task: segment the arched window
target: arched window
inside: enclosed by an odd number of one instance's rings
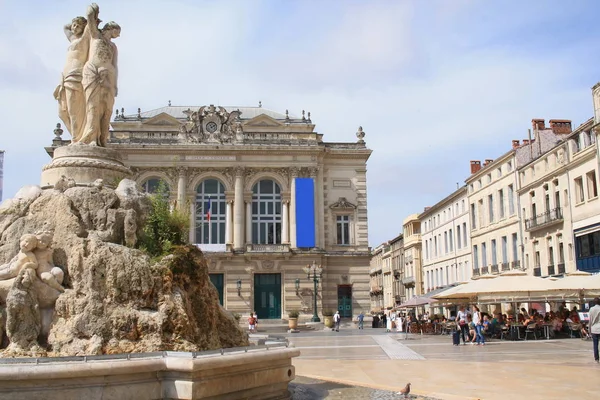
[[[208,179],[201,182],[197,187],[195,223],[196,233],[195,240],[197,244],[225,244],[226,203],[225,198],[225,189],[223,184],[219,181],[215,179]]]
[[[281,190],[278,184],[271,180],[261,180],[253,186],[252,209],[252,242],[255,244],[281,244],[281,223],[282,219],[281,204]]]
[[[142,189],[144,192],[152,194],[157,192],[160,184],[162,183],[165,187],[167,195],[169,192],[169,188],[166,182],[165,181],[158,178],[150,178],[146,180],[141,184]]]

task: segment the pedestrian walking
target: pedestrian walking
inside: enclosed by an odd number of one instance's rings
[[[248,324],[249,332],[251,333],[255,333],[256,331],[256,320],[253,313],[250,313],[250,315],[248,319]]]
[[[457,327],[460,331],[463,342],[463,345],[465,345],[468,337],[468,330],[469,328],[467,322],[468,311],[466,311],[464,306],[461,306],[457,314]]]
[[[589,315],[589,322],[590,332],[592,336],[593,345],[593,349],[595,362],[600,363],[599,351],[600,329],[600,298],[596,297],[593,302],[594,302],[594,306],[590,308]]]
[[[339,311],[336,311],[336,315],[335,313],[334,317],[335,331],[338,332],[339,332],[340,321],[341,317],[340,316]]]
[[[485,345],[485,339],[483,335],[483,323],[481,315],[479,308],[475,305],[473,307],[473,312],[472,316],[473,322],[475,326],[476,342],[479,345]]]
[[[363,329],[364,315],[362,311],[361,311],[357,318],[358,320],[358,329]]]
[[[386,321],[386,332],[391,332],[392,330],[392,318],[391,314],[387,316]]]

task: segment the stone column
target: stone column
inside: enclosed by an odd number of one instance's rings
[[[190,218],[189,239],[189,243],[194,244],[195,242],[195,220],[196,216],[195,214],[196,210],[195,203],[195,199],[196,198],[192,197],[190,203]]]
[[[178,175],[177,198],[177,207],[179,210],[183,210],[185,206],[186,194],[187,172],[187,167],[179,167],[178,170]]]
[[[295,178],[297,178],[299,173],[299,169],[295,167],[290,168],[290,177],[291,181],[290,188],[291,195],[290,204],[290,211],[289,209],[290,216],[289,220],[290,224],[290,248],[297,248],[296,233],[296,191]]]
[[[288,205],[289,201],[287,200],[283,200],[282,203],[282,244],[289,244],[289,235],[288,222],[289,216]]]
[[[232,229],[232,224],[233,204],[233,200],[227,200],[226,203],[226,219],[225,232],[226,245],[231,245],[233,240]]]
[[[244,167],[236,167],[235,172],[235,186],[233,218],[234,232],[233,242],[235,251],[243,249],[244,215],[243,182]]]
[[[246,228],[245,243],[247,244],[251,244],[252,242],[252,199],[250,198],[251,199],[246,199],[245,203],[246,205]]]

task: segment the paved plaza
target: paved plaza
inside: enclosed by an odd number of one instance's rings
[[[384,329],[369,329],[361,330],[348,328],[339,332],[319,331],[285,335],[295,347],[301,350],[301,356],[294,360],[297,376],[327,381],[349,386],[361,386],[367,388],[397,392],[408,382],[412,382],[412,391],[415,395],[441,399],[551,399],[560,398],[597,399],[600,392],[600,366],[593,361],[591,341],[584,341],[578,338],[566,339],[516,341],[494,340],[483,346],[469,345],[452,346],[450,337],[446,335],[406,335],[402,333],[386,333]],[[377,397],[374,392],[365,398],[388,398],[383,395]],[[332,394],[322,398],[336,398]]]

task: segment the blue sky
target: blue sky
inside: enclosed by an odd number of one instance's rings
[[[101,19],[120,23],[123,35],[115,41],[119,48],[119,95],[115,105],[131,113],[161,107],[171,100],[174,105],[257,105],[260,100],[264,107],[297,115],[305,108],[327,141],[354,141],[359,124],[365,129],[367,146],[374,150],[368,165],[369,243],[374,246],[400,233],[403,218],[439,201],[453,191],[468,175],[470,159],[495,158],[510,149],[512,139],[525,139],[532,118],[571,119],[575,127],[592,116],[591,87],[600,80],[600,31],[596,29],[599,1],[507,1],[497,2],[464,0],[366,1],[151,1],[99,1]],[[0,149],[5,149],[4,198],[12,197],[22,185],[39,183],[41,167],[50,160],[42,147],[50,145],[58,116],[52,93],[59,80],[67,46],[61,27],[75,16],[84,14],[88,2],[71,0],[51,1],[0,1],[0,104],[2,127]]]

